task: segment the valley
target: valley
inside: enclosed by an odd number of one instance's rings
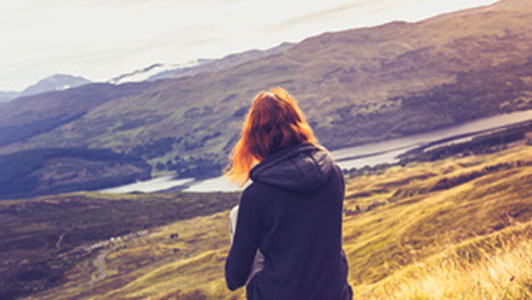
[[[239,135],[240,125],[255,94],[259,91],[280,85],[292,93],[299,101],[319,140],[331,150],[389,140],[454,126],[478,119],[532,108],[532,62],[528,54],[532,49],[531,23],[532,7],[527,1],[503,0],[492,5],[449,14],[414,23],[394,22],[379,26],[328,33],[309,38],[297,44],[281,46],[277,50],[232,63],[224,64],[209,70],[182,74],[175,78],[117,85],[96,83],[74,88],[24,97],[0,105],[0,154],[60,147],[71,148],[107,149],[116,153],[138,157],[152,166],[150,177],[173,174],[181,178],[218,176],[225,165],[228,153]]]
[[[353,172],[357,169],[365,169],[380,166],[390,166],[396,164],[403,164],[409,161],[432,160],[462,152],[465,148],[478,153],[489,151],[494,147],[503,147],[511,141],[522,141],[526,143],[526,138],[532,130],[532,110],[528,110],[481,119],[448,128],[373,144],[343,148],[332,151],[333,156],[340,167],[345,171]],[[102,190],[106,192],[116,193],[139,192],[161,192],[167,190],[179,190],[197,192],[237,191],[244,189],[230,182],[223,176],[212,178],[195,180],[194,178],[176,179],[171,176],[165,176],[157,178]]]
[[[386,168],[368,169],[346,174],[347,191],[344,206],[344,246],[350,266],[349,281],[355,287],[356,299],[414,299],[489,299],[493,295],[510,295],[515,299],[529,299],[532,292],[532,275],[526,266],[530,260],[530,240],[532,236],[532,146],[513,143],[490,153],[478,154],[464,152],[436,160],[411,162]],[[227,194],[234,198],[221,210],[153,226],[149,230],[109,253],[105,258],[106,278],[98,282],[98,257],[94,255],[82,259],[66,271],[64,281],[27,299],[244,299],[243,289],[231,294],[226,288],[223,276],[223,266],[229,246],[227,228],[228,208],[237,202],[238,194]],[[214,199],[226,194],[189,194]],[[36,204],[46,199],[51,202],[53,197],[25,201]],[[168,196],[164,194],[152,194],[153,200]],[[116,201],[126,195],[116,196]],[[445,284],[435,284],[443,279]],[[59,234],[54,235],[54,244]],[[125,219],[114,217],[116,221]],[[127,197],[140,197],[134,194]]]

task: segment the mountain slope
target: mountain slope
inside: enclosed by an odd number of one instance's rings
[[[22,97],[4,104],[0,109],[0,146],[7,145],[11,145],[18,141],[23,141],[28,138],[52,130],[60,125],[67,124],[92,110],[102,104],[112,99],[118,99],[137,93],[146,86],[142,84],[131,86],[117,87],[110,84],[91,84],[62,91],[47,92],[41,94]]]
[[[225,163],[227,154],[238,136],[242,120],[253,96],[261,90],[281,85],[296,96],[322,143],[330,148],[378,141],[448,126],[476,118],[517,110],[532,108],[532,57],[527,53],[532,53],[532,9],[526,1],[506,0],[490,6],[444,15],[416,23],[395,22],[376,27],[323,34],[306,40],[285,50],[263,58],[253,59],[229,68],[149,83],[118,86],[119,96],[95,100],[98,105],[89,105],[78,117],[16,140],[16,128],[9,137],[0,136],[1,152],[5,153],[53,145],[109,148],[139,155],[161,170],[183,171],[194,169],[199,160],[204,165],[212,165],[213,173],[218,172]],[[33,109],[18,99],[8,110],[0,108],[0,129],[14,123],[26,129],[49,114],[58,115],[62,108],[55,106],[58,111]],[[56,95],[73,104],[80,100],[66,91]],[[90,85],[85,89],[73,89],[80,96],[102,87]],[[54,96],[42,101],[53,106],[57,101]]]
[[[354,287],[356,299],[490,299],[494,298],[525,299],[517,296],[532,292],[530,267],[530,241],[532,237],[532,146],[521,146],[488,155],[473,156],[399,166],[346,178],[347,185],[343,224],[343,244],[349,264],[349,281]],[[137,240],[122,243],[105,261],[107,270],[114,275],[92,285],[84,285],[98,272],[93,268],[94,257],[75,267],[69,274],[68,281],[56,288],[34,295],[29,299],[115,299],[205,299],[228,300],[245,299],[245,289],[229,292],[224,282],[223,265],[229,249],[229,235],[227,231],[227,211],[207,216],[190,219],[159,227]],[[452,180],[482,171],[488,170],[484,175],[468,181],[457,182]],[[521,248],[523,253],[512,260],[500,261],[506,253],[518,252]],[[433,189],[442,182],[455,182],[454,185]],[[489,269],[483,275],[476,271],[480,268]],[[430,282],[431,275],[444,281]]]
[[[188,219],[229,209],[238,202],[238,194],[224,193],[207,194],[195,193],[139,194],[119,195],[80,192],[12,201],[0,201],[0,223],[3,229],[0,233],[0,260],[4,262],[0,268],[0,299],[5,300],[19,299],[26,295],[62,284],[70,281],[71,268],[77,264],[88,271],[93,269],[85,264],[89,258],[103,248],[123,238],[133,240],[146,234],[152,228],[178,220]],[[88,280],[82,284],[87,286]]]

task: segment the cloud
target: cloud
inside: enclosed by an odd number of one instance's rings
[[[219,38],[206,38],[204,39],[197,39],[189,41],[187,41],[184,45],[184,47],[189,48],[193,48],[200,45],[209,44],[213,44],[221,41],[225,39]]]
[[[344,5],[325,10],[320,11],[307,14],[299,16],[283,21],[268,28],[270,30],[277,30],[299,25],[317,22],[330,19],[340,14],[355,10],[360,11],[368,9],[374,10],[375,8],[383,5],[383,0],[364,0],[359,2]]]

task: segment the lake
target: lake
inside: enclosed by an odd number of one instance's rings
[[[133,183],[116,187],[100,190],[100,192],[113,193],[121,193],[142,192],[146,192],[146,193],[166,190],[187,184],[193,182],[194,180],[193,178],[179,179],[174,179],[173,176],[165,176],[152,179],[145,181],[140,181]]]
[[[384,163],[394,163],[398,161],[398,156],[408,151],[422,146],[444,144],[461,141],[479,134],[497,130],[503,127],[526,121],[532,120],[532,110],[527,110],[480,119],[455,126],[429,132],[382,142],[338,149],[331,152],[339,166],[343,169],[361,168],[365,166],[373,166]],[[223,177],[219,177],[197,181],[192,178],[182,179],[174,179],[170,176],[167,176],[107,189],[101,191],[113,193],[127,193],[135,191],[148,192],[163,191],[182,186],[185,192],[210,192],[221,191],[225,192],[242,190],[243,188],[231,183]]]

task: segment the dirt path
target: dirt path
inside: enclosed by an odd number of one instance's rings
[[[111,243],[107,243],[107,245],[113,245],[106,249],[97,256],[97,263],[98,267],[99,275],[86,284],[90,285],[97,282],[104,280],[109,274],[107,272],[105,268],[105,260],[110,253],[114,251],[118,250],[126,246],[127,243],[137,239],[142,236],[146,235],[148,233],[141,233],[138,232],[129,234],[125,237],[118,237],[116,245],[111,238]]]
[[[104,263],[107,256],[117,248],[118,247],[115,247],[107,249],[106,250],[98,255],[97,260],[98,267],[99,271],[99,274],[95,279],[91,280],[90,284],[92,284],[102,280],[106,278],[108,274],[107,274]]]

